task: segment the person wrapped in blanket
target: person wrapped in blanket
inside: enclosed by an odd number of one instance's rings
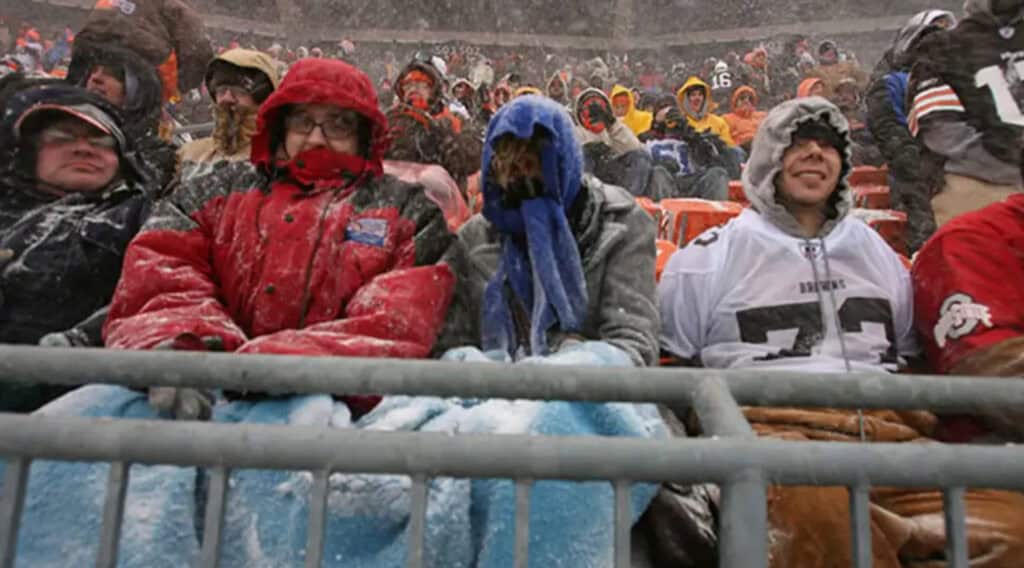
[[[658,321],[654,275],[654,224],[628,192],[583,173],[583,156],[571,116],[560,105],[537,94],[515,98],[497,113],[488,127],[482,167],[484,209],[459,230],[457,253],[448,257],[458,282],[450,314],[438,346],[445,360],[545,365],[634,367],[656,365]],[[632,530],[634,559],[641,566],[702,566],[713,564],[715,533],[707,493],[666,483],[655,492],[645,492],[647,508]],[[576,429],[599,435],[660,436],[663,428],[657,409],[644,405],[546,403],[542,408],[543,423],[566,420],[562,413],[572,414]],[[660,426],[646,432],[632,427],[590,429],[612,415],[612,424],[628,425],[640,417]],[[561,558],[563,565],[594,566],[575,551]],[[685,429],[668,412],[663,416],[673,435],[685,436]],[[605,515],[604,500],[594,500],[595,514]],[[576,529],[578,519],[565,525]],[[579,503],[571,501],[569,512]]]
[[[368,77],[340,60],[299,61],[260,109],[251,165],[228,163],[209,176],[195,177],[157,208],[150,222],[126,253],[125,269],[105,329],[108,348],[224,350],[242,357],[263,354],[420,358],[429,355],[448,312],[457,273],[441,260],[459,251],[442,213],[421,188],[381,174],[387,128]],[[41,414],[138,418],[208,418],[216,422],[302,426],[348,432],[394,430],[449,434],[492,433],[658,437],[666,435],[664,423],[652,407],[393,396],[386,397],[244,392],[225,392],[212,407],[210,393],[155,387],[147,393],[95,384],[72,392],[42,409]],[[203,519],[209,475],[206,469],[135,465],[127,490],[119,566],[172,567],[196,565],[206,529]],[[312,477],[304,472],[239,470],[232,473],[223,531],[222,566],[295,566],[304,563]],[[17,562],[35,566],[88,564],[96,556],[106,464],[46,462],[33,466],[27,498]],[[515,537],[515,499],[511,481],[435,478],[429,482],[424,557],[426,567],[511,566]],[[411,486],[402,475],[337,474],[330,476],[323,565],[390,568],[405,564],[410,534]],[[549,566],[567,560],[574,566],[598,566],[612,558],[614,500],[609,483],[538,482],[533,489],[531,528],[530,565]],[[653,360],[656,349],[652,275],[643,308],[642,334],[600,351],[623,365]],[[658,488],[643,483],[633,489],[634,514],[638,517]],[[612,243],[599,234],[603,250],[630,250],[623,226],[617,228]]]

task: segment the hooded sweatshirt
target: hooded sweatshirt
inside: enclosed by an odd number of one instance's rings
[[[819,78],[813,77],[805,79],[801,82],[797,90],[797,98],[803,98],[810,97],[812,89],[817,85],[824,85],[824,81]]]
[[[584,90],[576,99],[573,108],[573,113],[576,125],[575,130],[577,138],[582,146],[596,141],[607,145],[611,150],[613,157],[635,150],[643,149],[643,145],[632,131],[624,122],[623,118],[617,118],[614,123],[601,132],[596,133],[584,127],[581,115],[585,105],[585,101],[594,97],[599,97],[605,101],[610,112],[612,107],[610,101],[603,91],[593,88]]]
[[[769,112],[754,141],[751,156],[743,175],[743,187],[752,206],[722,228],[711,229],[672,257],[661,278],[659,293],[662,321],[662,347],[680,358],[699,360],[706,368],[748,368],[789,370],[805,372],[896,371],[900,356],[916,354],[910,276],[901,261],[876,231],[849,215],[852,193],[845,178],[851,165],[848,125],[838,109],[820,97],[785,102]],[[800,123],[810,120],[824,120],[847,142],[841,152],[843,171],[828,208],[828,220],[816,236],[805,238],[796,220],[777,198],[776,180],[782,169],[782,160]]]
[[[691,127],[701,133],[709,131],[717,135],[730,146],[735,146],[736,144],[732,137],[729,126],[723,118],[711,113],[710,108],[712,101],[710,87],[703,81],[696,77],[692,77],[676,92],[676,98],[680,108],[684,112]],[[704,102],[701,108],[695,109],[690,107],[686,94],[690,89],[695,87],[703,90],[705,94]]]
[[[736,144],[743,146],[752,141],[761,123],[768,113],[756,110],[760,100],[756,91],[748,86],[743,86],[736,89],[732,95],[730,107],[732,112],[722,117],[728,123],[731,133]],[[745,93],[750,94],[753,98],[753,106],[748,108],[738,108],[737,103],[740,96]]]
[[[247,161],[250,155],[252,138],[256,131],[258,108],[247,109],[236,107],[230,111],[214,106],[215,127],[212,136],[193,141],[179,149],[178,154],[180,161],[180,179],[184,181],[192,177],[209,172],[218,161]],[[256,70],[265,74],[275,90],[279,83],[276,62],[267,55],[261,52],[241,49],[232,49],[221,54],[211,62],[205,81],[209,84],[215,62],[223,62],[240,68]]]
[[[624,95],[628,97],[629,105],[627,114],[619,119],[637,136],[639,136],[650,129],[653,121],[653,114],[649,112],[638,110],[636,107],[635,97],[631,90],[621,85],[616,85],[612,90],[611,95],[611,99]]]

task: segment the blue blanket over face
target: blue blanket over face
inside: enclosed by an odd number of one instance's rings
[[[555,102],[540,96],[525,96],[516,99],[501,109],[489,123],[483,155],[481,174],[484,200],[483,214],[501,235],[501,258],[496,273],[485,288],[482,318],[482,342],[485,350],[503,350],[515,359],[518,343],[506,289],[510,290],[530,316],[529,355],[548,356],[547,331],[557,324],[562,331],[577,331],[582,327],[587,305],[586,284],[577,241],[571,230],[567,215],[581,189],[582,155],[568,112]],[[545,140],[540,157],[544,190],[542,197],[526,200],[516,209],[507,208],[502,205],[502,192],[490,170],[497,142],[506,136],[526,140],[540,134]]]
[[[618,436],[662,438],[668,434],[654,406],[646,405],[387,397],[376,409],[353,424],[346,406],[328,396],[314,395],[218,405],[214,418],[216,422],[306,425],[355,430],[436,432],[449,434],[472,433]],[[37,462],[32,467],[16,562],[18,567],[79,566],[95,563],[108,465]],[[309,473],[244,470],[232,472],[221,566],[278,567],[303,565],[312,478]],[[202,539],[196,520],[202,515],[207,472],[193,468],[132,466],[120,552],[120,566],[155,568],[195,565]],[[425,557],[427,567],[513,566],[515,489],[512,481],[437,478],[429,485]],[[410,482],[405,476],[335,474],[331,478],[323,565],[391,568],[405,564],[409,528]],[[531,495],[529,566],[601,567],[613,565],[613,494],[609,483],[536,482]],[[73,392],[43,409],[46,414],[156,418],[143,395],[120,387],[92,386]],[[635,484],[631,493],[635,521],[656,493],[655,485]]]

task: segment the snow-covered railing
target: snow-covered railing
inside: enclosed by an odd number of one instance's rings
[[[719,526],[719,566],[767,566],[766,484],[836,486],[850,487],[855,567],[871,566],[869,495],[871,486],[936,487],[944,490],[950,566],[967,568],[963,488],[1024,489],[1024,450],[1015,446],[954,446],[938,444],[844,444],[756,439],[738,405],[789,406],[906,410],[918,409],[967,414],[1020,409],[1024,403],[1024,380],[877,375],[826,376],[677,369],[618,369],[485,365],[414,361],[90,350],[50,350],[22,347],[0,347],[0,382],[71,384],[102,382],[134,387],[165,386],[275,392],[352,394],[396,394],[488,398],[662,403],[678,411],[694,410],[708,438],[656,440],[616,438],[462,435],[401,432],[371,432],[292,426],[112,420],[0,414],[0,456],[8,460],[0,503],[0,567],[13,566],[21,510],[32,459],[111,462],[97,565],[115,567],[130,464],[164,464],[212,469],[200,566],[217,566],[231,469],[272,469],[314,472],[305,565],[321,565],[329,476],[333,473],[403,474],[412,476],[412,525],[408,566],[421,566],[428,480],[435,477],[516,479],[516,566],[527,566],[529,496],[532,480],[607,480],[615,486],[615,566],[630,566],[629,483],[636,481],[710,482],[722,486]]]

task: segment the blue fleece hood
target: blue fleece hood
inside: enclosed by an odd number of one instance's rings
[[[482,311],[482,342],[486,350],[501,349],[515,358],[524,355],[548,355],[547,331],[556,325],[564,332],[581,330],[586,313],[587,291],[578,246],[567,216],[580,193],[583,161],[581,149],[575,137],[573,122],[565,108],[546,98],[538,96],[522,96],[503,107],[491,120],[486,136],[481,173],[484,200],[483,213],[500,235],[502,253],[497,272],[487,286]],[[502,205],[502,192],[490,170],[497,141],[507,135],[522,139],[530,139],[537,132],[547,136],[540,155],[545,192],[542,197],[526,200],[515,210]],[[516,300],[529,316],[529,338],[522,337],[524,330],[516,330],[510,307]],[[528,354],[518,351],[527,346]]]

